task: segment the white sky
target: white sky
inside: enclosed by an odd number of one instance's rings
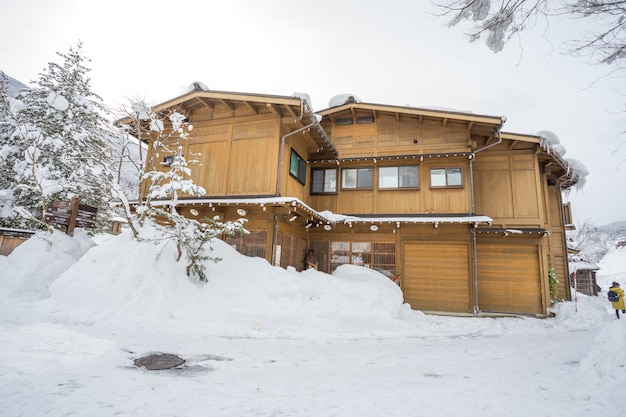
[[[570,193],[576,223],[586,221],[599,225],[626,219],[625,205],[626,155],[624,112],[625,92],[620,78],[609,75],[611,67],[587,65],[585,58],[566,57],[559,52],[561,43],[585,28],[580,22],[542,22],[507,45],[502,53],[493,54],[482,41],[470,44],[459,28],[447,28],[447,19],[434,17],[430,1],[319,0],[314,2],[234,0],[228,2],[181,0],[177,1],[109,0],[0,0],[0,38],[0,70],[25,83],[37,78],[50,61],[60,61],[55,52],[66,52],[80,40],[90,63],[93,90],[111,107],[127,104],[130,98],[143,97],[149,102],[160,102],[183,93],[192,81],[202,81],[209,89],[287,95],[298,92],[308,93],[316,110],[325,109],[333,95],[351,92],[367,102],[416,106],[441,107],[507,117],[505,131],[534,134],[544,129],[554,132],[568,151],[564,156],[582,161],[590,173],[583,191]]]

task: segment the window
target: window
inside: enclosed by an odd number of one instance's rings
[[[462,187],[462,168],[442,168],[440,169],[431,169],[430,171],[431,187]]]
[[[571,204],[569,201],[568,203],[564,203],[562,206],[563,212],[563,219],[564,223],[566,226],[574,224],[573,219],[572,213]]]
[[[304,185],[306,181],[306,163],[292,148],[291,152],[290,167],[289,173],[294,177],[302,184]]]
[[[356,168],[342,169],[342,189],[372,189],[373,185],[373,168]]]
[[[172,155],[166,155],[168,156],[164,156],[163,161],[161,164],[163,166],[171,166],[174,160],[174,156]]]
[[[402,166],[400,167],[378,167],[379,178],[378,187],[382,189],[411,188],[419,188],[419,166]]]
[[[395,243],[357,242],[343,241],[345,242],[330,242],[330,270],[327,272],[331,273],[339,266],[345,264],[351,264],[374,269],[393,280],[397,281],[395,258]],[[318,257],[320,252],[318,249]]]
[[[337,193],[337,168],[330,168],[328,169],[313,169],[311,172],[312,177],[311,188],[311,194]]]
[[[363,116],[361,117],[357,117],[357,124],[363,124],[374,123],[374,117],[372,116]]]
[[[353,124],[353,119],[351,118],[339,118],[335,120],[335,124],[338,126],[351,125]]]

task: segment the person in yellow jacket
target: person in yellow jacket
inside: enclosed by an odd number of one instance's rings
[[[626,314],[626,305],[624,299],[624,291],[620,288],[620,284],[617,282],[613,282],[611,288],[610,286],[609,291],[613,291],[617,293],[619,297],[618,301],[613,301],[612,306],[615,310],[617,318],[620,319],[619,310]]]

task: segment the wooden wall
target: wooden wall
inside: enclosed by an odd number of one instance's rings
[[[496,148],[477,154],[474,164],[475,206],[477,213],[489,216],[494,219],[494,225],[512,226],[543,227],[545,223],[545,210],[539,201],[543,201],[542,188],[540,182],[541,177],[535,155],[532,149],[516,151],[508,149],[504,145]]]
[[[189,165],[194,183],[205,188],[208,195],[222,196],[229,195],[264,195],[276,193],[279,140],[281,119],[270,113],[250,116],[247,112],[233,111],[225,106],[216,106],[212,109],[207,107],[194,111],[190,118],[190,123],[193,127],[188,140],[171,141],[170,149],[173,155],[178,144],[182,145],[187,161],[197,160],[199,162]],[[160,163],[165,155],[161,152],[155,160],[157,170],[166,171],[169,167],[163,167]]]
[[[335,146],[343,158],[362,155],[364,149],[375,150],[381,155],[393,155],[401,153],[414,153],[443,152],[467,148],[469,137],[468,123],[450,121],[446,122],[442,119],[433,119],[403,116],[393,114],[377,113],[374,117],[374,123],[357,123],[358,117],[367,117],[373,115],[372,111],[357,110],[353,116],[350,112],[335,115],[335,119],[348,118],[353,118],[353,123],[348,125],[338,125],[328,120],[323,121],[326,131],[331,133]]]
[[[543,182],[546,195],[546,200],[548,216],[547,222],[551,231],[549,238],[549,267],[554,268],[558,281],[556,299],[571,299],[571,293],[570,286],[568,282],[569,272],[569,267],[567,259],[567,251],[565,231],[563,223],[561,189],[556,185],[547,185],[547,180]]]
[[[7,256],[16,248],[30,238],[28,237],[15,237],[5,236],[0,233],[0,255]]]

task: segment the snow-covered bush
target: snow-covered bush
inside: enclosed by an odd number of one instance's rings
[[[199,161],[195,160],[187,161],[181,144],[188,139],[188,134],[193,128],[186,116],[177,111],[166,113],[154,111],[151,107],[140,101],[132,104],[126,114],[130,116],[131,123],[122,127],[125,131],[135,133],[140,141],[148,141],[148,157],[142,167],[138,170],[139,182],[139,198],[133,207],[125,195],[120,192],[120,198],[125,208],[128,223],[136,238],[145,239],[141,235],[142,226],[148,222],[159,230],[155,241],[171,240],[175,243],[178,255],[178,261],[185,255],[187,276],[203,282],[207,281],[204,262],[208,260],[219,261],[219,258],[211,257],[207,252],[213,238],[238,232],[247,233],[243,227],[243,220],[232,222],[220,222],[218,218],[211,219],[205,218],[200,221],[184,217],[178,213],[177,208],[181,196],[202,196],[207,192],[201,187],[193,183],[188,165]],[[169,170],[157,169],[166,166]],[[162,155],[164,162],[158,162]]]

